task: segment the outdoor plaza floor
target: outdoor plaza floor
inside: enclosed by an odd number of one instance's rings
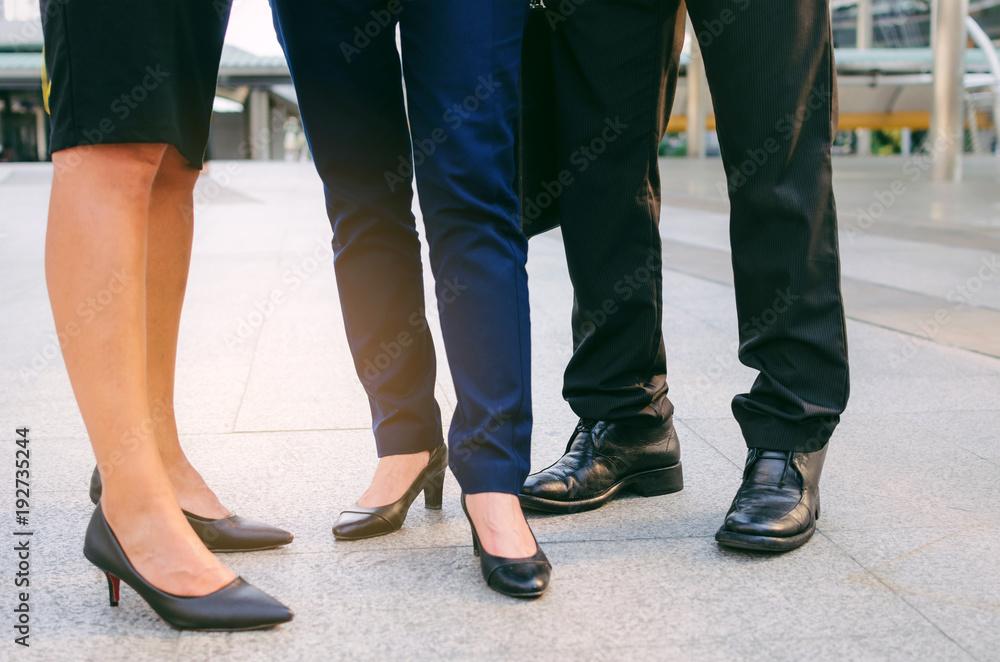
[[[662,160],[665,326],[670,384],[686,474],[683,492],[655,498],[621,498],[596,511],[567,516],[531,516],[531,525],[554,567],[551,589],[537,602],[520,602],[495,594],[483,583],[453,477],[446,482],[443,511],[426,511],[418,500],[400,533],[361,542],[335,542],[330,529],[337,514],[364,491],[376,462],[366,397],[354,373],[338,301],[321,185],[309,163],[214,162],[197,189],[195,252],[179,347],[177,415],[187,453],[231,510],[292,530],[296,541],[285,549],[223,557],[234,570],[294,608],[296,620],[276,630],[233,634],[180,633],[168,628],[130,588],[117,609],[109,608],[103,576],[81,556],[83,533],[93,507],[86,496],[94,458],[62,364],[46,294],[42,259],[50,165],[0,165],[0,311],[3,315],[0,372],[4,526],[1,543],[0,660],[128,660],[536,659],[1000,659],[1000,162],[968,157],[964,184],[938,185],[901,158],[842,158],[834,161],[852,372],[852,398],[832,441],[822,482],[823,512],[815,538],[801,549],[777,557],[720,549],[713,538],[739,482],[746,450],[728,403],[755,378],[736,358],[737,332],[721,161]],[[529,262],[533,332],[534,470],[546,466],[560,455],[577,420],[561,396],[561,374],[571,351],[571,290],[560,235],[555,231],[531,240]],[[31,648],[15,645],[14,429],[31,429]],[[433,305],[428,306],[441,361],[437,397],[448,420],[455,401]]]

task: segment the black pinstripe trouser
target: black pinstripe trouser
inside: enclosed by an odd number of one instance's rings
[[[688,7],[701,45],[713,100],[731,207],[731,240],[740,336],[739,359],[760,373],[749,393],[735,396],[732,408],[750,447],[790,450],[816,449],[827,442],[848,400],[848,367],[830,153],[836,122],[836,87],[828,4],[814,0],[690,0]],[[574,291],[573,326],[574,352],[565,373],[564,396],[580,417],[654,425],[670,416],[662,326],[661,244],[658,229],[661,196],[656,154],[673,99],[684,28],[684,4],[674,0],[548,0],[548,17],[555,111],[555,180],[546,183],[556,202]],[[539,157],[525,144],[525,162]],[[525,206],[538,201],[527,195]]]

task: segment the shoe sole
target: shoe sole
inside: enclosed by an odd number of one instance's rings
[[[744,550],[764,552],[785,552],[793,550],[803,545],[814,535],[816,527],[814,522],[809,529],[797,535],[783,538],[766,536],[758,536],[733,532],[721,528],[714,537],[719,544],[726,547]]]
[[[292,543],[282,543],[280,544],[260,547],[237,549],[213,549],[210,547],[206,546],[211,552],[221,554],[251,552],[265,551],[275,549],[286,546]]]
[[[629,490],[644,497],[654,497],[678,492],[683,489],[682,464],[678,463],[669,467],[637,473],[623,479],[598,496],[590,499],[574,501],[558,501],[520,494],[519,499],[523,508],[558,514],[569,514],[597,509],[616,497],[622,491]]]
[[[400,531],[402,527],[401,528],[385,532],[362,536],[351,537],[343,536],[339,536],[334,533],[334,537],[336,540],[347,541],[363,540],[391,535]]]
[[[218,632],[222,633],[229,632],[246,632],[272,629],[290,622],[292,619],[280,623],[263,625],[240,628],[196,628],[178,627],[166,621],[161,616],[161,620],[175,630],[185,632]]]
[[[515,593],[507,593],[493,589],[497,593],[513,598],[518,599],[532,600],[540,598],[546,591],[544,590],[538,592],[514,594]]]
[[[290,622],[294,619],[294,612],[291,618],[281,622],[243,627],[226,628],[224,627],[208,627],[204,628],[194,627],[182,627],[170,622],[153,609],[149,603],[140,593],[139,597],[154,613],[162,622],[177,631],[202,632],[241,632],[272,629]],[[84,557],[93,565],[100,570],[102,568],[84,551]],[[121,579],[121,583],[129,587],[138,594],[138,592],[127,582]],[[120,603],[115,603],[113,607],[117,609]]]

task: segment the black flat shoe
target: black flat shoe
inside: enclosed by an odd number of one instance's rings
[[[550,581],[551,565],[535,539],[536,553],[530,557],[515,559],[492,556],[481,545],[474,525],[466,507],[466,495],[462,493],[461,500],[462,506],[472,531],[474,554],[480,558],[481,570],[487,585],[492,589],[507,596],[519,598],[539,598],[547,588]]]
[[[522,508],[565,514],[597,509],[621,493],[630,491],[645,497],[668,494],[684,489],[679,441],[670,418],[662,425],[650,428],[639,428],[606,421],[581,420],[570,439],[563,457],[543,471],[528,476],[519,496]]]
[[[157,589],[140,576],[132,566],[98,505],[89,523],[84,544],[84,555],[92,563],[104,572],[108,580],[110,605],[118,606],[121,580],[132,587],[165,622],[179,630],[238,631],[268,628],[293,620],[293,613],[286,606],[238,577],[226,586],[208,595],[195,597],[177,596]]]
[[[218,519],[205,518],[183,511],[192,527],[209,550],[218,553],[228,553],[258,551],[276,548],[291,543],[294,539],[290,532],[264,523],[234,515]],[[96,466],[91,478],[90,497],[95,506],[99,502],[102,492],[102,484],[99,471]]]
[[[394,503],[377,507],[361,507],[356,504],[352,507],[341,512],[333,528],[333,535],[339,540],[358,540],[390,534],[398,530],[402,527],[411,505],[422,490],[424,492],[425,508],[435,510],[441,509],[444,477],[447,466],[447,446],[442,444],[430,452],[429,462],[401,498]]]
[[[820,513],[819,481],[827,450],[825,445],[821,450],[810,452],[791,452],[750,449],[741,485],[726,516],[724,523],[715,536],[720,545],[741,549],[769,552],[786,552],[801,546],[813,536]]]

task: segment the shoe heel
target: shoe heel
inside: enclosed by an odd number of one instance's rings
[[[110,573],[106,573],[105,572],[108,584],[110,605],[112,607],[118,607],[120,596],[120,579]]]
[[[473,551],[475,556],[478,557],[480,556],[480,551],[478,537],[474,530],[472,534],[473,542]]]
[[[442,509],[443,485],[446,472],[442,472],[428,479],[424,487],[424,500],[426,509],[438,510]]]
[[[681,462],[675,465],[666,468],[648,471],[634,475],[631,480],[631,485],[634,491],[645,498],[677,492],[683,490],[683,480]]]

